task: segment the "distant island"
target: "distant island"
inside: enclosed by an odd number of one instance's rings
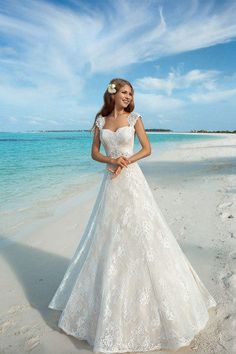
[[[227,130],[221,131],[220,130],[214,131],[202,130],[204,129],[200,130],[194,130],[186,131],[186,133],[236,133],[236,130],[231,131]],[[175,131],[168,129],[144,129],[148,132],[174,132],[175,134]]]
[[[198,133],[234,133],[235,135],[236,131],[236,130],[231,131],[227,130],[222,130],[224,131],[219,130],[215,131],[199,130],[192,130],[189,132]]]
[[[201,129],[203,130],[195,130],[185,131],[181,133],[226,133],[235,134],[236,132],[236,130],[231,131],[227,130],[221,130],[213,131],[207,130]],[[37,132],[45,133],[50,132],[90,132],[90,129],[80,129],[76,130],[72,129],[74,130],[37,130]],[[166,129],[148,128],[150,129],[145,129],[146,132],[168,132],[179,133],[170,129]],[[35,132],[35,130],[33,131],[28,131],[31,132]]]

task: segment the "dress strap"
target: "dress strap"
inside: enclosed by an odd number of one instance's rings
[[[105,123],[105,119],[100,113],[99,115],[96,119],[95,123],[96,125],[99,129],[100,130],[102,129]]]
[[[139,117],[142,118],[140,114],[137,112],[131,112],[129,116],[128,117],[128,122],[130,126],[134,127],[134,124],[135,126],[137,120]]]

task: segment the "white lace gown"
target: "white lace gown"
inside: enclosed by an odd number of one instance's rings
[[[148,351],[167,348],[175,350],[190,343],[195,335],[206,326],[209,316],[208,309],[218,304],[201,281],[177,242],[168,225],[137,162],[135,162],[122,169],[119,175],[113,179],[106,166],[97,198],[84,233],[59,286],[48,307],[62,312],[57,325],[66,333],[89,343],[95,353],[102,352],[112,353],[118,352]],[[106,119],[101,115],[97,117],[96,123],[100,131],[100,138],[107,155],[114,157],[122,155],[129,156],[133,155],[135,124],[137,119],[143,119],[136,111],[128,115],[128,126],[122,127],[114,132],[103,128]]]

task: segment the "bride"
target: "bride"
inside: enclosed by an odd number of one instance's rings
[[[48,307],[62,312],[57,325],[67,334],[88,342],[92,347],[93,352],[113,353],[170,349],[176,350],[180,347],[189,345],[195,335],[204,328],[209,318],[209,308],[218,305],[200,279],[180,247],[170,229],[157,203],[137,161],[151,154],[151,146],[145,131],[142,116],[134,110],[134,91],[131,83],[123,79],[112,79],[104,94],[104,104],[101,110],[97,113],[93,127],[93,139],[91,153],[93,159],[106,165],[98,194],[88,222],[81,239],[61,282]],[[135,133],[142,147],[137,153],[133,152]],[[106,155],[100,152],[101,143],[105,149]]]

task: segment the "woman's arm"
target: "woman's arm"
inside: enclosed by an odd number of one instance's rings
[[[107,163],[111,163],[111,158],[112,157],[106,156],[100,153],[100,144],[101,146],[100,137],[100,132],[98,127],[95,127],[94,134],[91,151],[91,155],[92,159],[93,159],[100,162]]]
[[[133,155],[129,157],[130,164],[131,163],[132,163],[147,156],[151,155],[151,146],[144,127],[143,123],[141,118],[138,118],[135,125],[135,130],[137,134],[141,145],[142,145],[142,149]]]

